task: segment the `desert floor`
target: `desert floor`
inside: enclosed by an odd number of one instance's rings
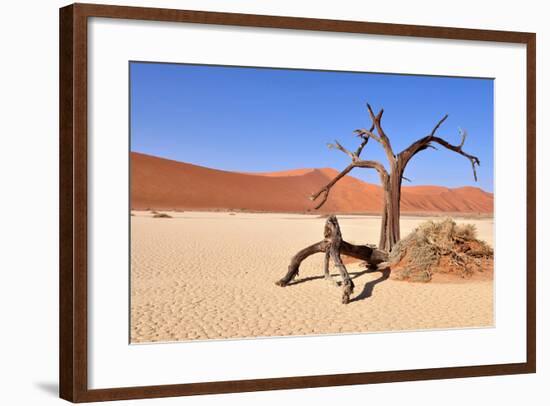
[[[131,219],[131,338],[133,343],[203,339],[320,334],[493,326],[493,283],[491,279],[452,283],[414,283],[395,281],[380,272],[367,272],[358,262],[347,265],[356,285],[351,304],[341,305],[341,289],[322,278],[322,254],[311,257],[304,262],[295,284],[282,288],[273,284],[286,273],[290,258],[300,249],[322,239],[324,219],[314,215],[229,213],[225,212],[167,212],[174,218],[153,218],[149,212],[135,212]],[[377,242],[380,218],[375,216],[340,215],[339,219],[344,238],[356,244]],[[479,238],[493,245],[493,219],[454,219],[458,222],[476,223]],[[402,235],[406,235],[427,217],[405,217],[401,219]],[[338,272],[331,267],[332,276]]]

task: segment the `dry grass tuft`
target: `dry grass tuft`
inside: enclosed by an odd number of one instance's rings
[[[476,239],[477,231],[474,224],[457,225],[450,217],[439,222],[429,221],[423,223],[407,236],[396,244],[389,256],[388,264],[393,268],[392,274],[395,279],[419,282],[430,282],[434,273],[454,274],[464,278],[472,276],[476,271],[481,272],[490,266],[492,269],[493,249],[483,241]]]

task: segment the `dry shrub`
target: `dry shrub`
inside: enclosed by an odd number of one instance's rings
[[[429,221],[423,223],[407,236],[396,244],[390,253],[388,263],[393,269],[392,274],[395,279],[419,282],[427,282],[431,280],[434,273],[441,273],[454,274],[464,278],[472,276],[476,271],[481,272],[493,259],[493,249],[483,241],[476,239],[477,231],[475,225],[471,224],[457,225],[450,217],[439,222]]]
[[[173,217],[165,213],[160,213],[155,211],[151,214],[153,214],[153,218],[171,218]]]

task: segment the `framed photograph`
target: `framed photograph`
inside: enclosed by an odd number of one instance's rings
[[[75,4],[60,9],[60,397],[75,402],[98,401],[528,373],[536,370],[535,281],[536,220],[535,199],[535,33],[527,33],[84,4]]]

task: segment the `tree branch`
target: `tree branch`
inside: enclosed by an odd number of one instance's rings
[[[360,144],[355,152],[350,151],[340,144],[337,140],[332,144],[328,144],[329,148],[337,149],[349,156],[353,162],[349,165],[326,185],[316,193],[310,196],[310,200],[314,201],[323,196],[315,209],[322,207],[327,200],[331,189],[339,180],[350,172],[354,168],[370,168],[378,171],[382,184],[390,177],[383,165],[376,161],[360,160],[360,156],[364,148],[367,144],[370,138],[372,138],[382,145],[391,164],[395,159],[390,142],[383,130],[380,123],[384,111],[383,109],[375,116],[369,104],[367,104],[371,118],[372,124],[369,130],[363,129],[357,129],[354,131],[362,140]],[[375,127],[379,135],[373,133]]]
[[[370,138],[374,139],[376,141],[382,145],[383,145],[383,143],[379,136],[373,133],[373,129],[369,130],[367,130],[363,128],[359,129],[357,129],[353,131],[359,135],[360,137],[369,139]]]
[[[434,136],[436,132],[443,123],[448,117],[448,114],[444,114],[446,115],[441,119],[440,120],[432,130],[432,133],[431,131],[430,135],[432,138]]]
[[[465,142],[467,136],[467,132],[466,131],[459,128],[459,134],[460,134],[462,138],[461,142],[459,146],[459,148],[462,148]]]
[[[373,134],[374,128],[374,123],[373,123],[368,131],[362,128],[355,130],[354,133],[356,133],[358,137],[363,139],[363,140],[355,152],[355,154],[358,159],[360,155],[361,157],[361,152],[363,152],[363,148],[368,144],[370,137],[375,138],[380,143],[380,139]],[[383,116],[382,115],[384,111],[385,110],[380,110],[380,113],[378,113],[378,119]]]
[[[353,132],[358,135],[358,137],[362,138],[362,141],[355,153],[356,156],[359,157],[362,151],[367,144],[371,136],[374,129],[374,124],[372,124],[371,128],[367,131],[363,129],[357,129]]]
[[[369,138],[367,135],[366,137],[362,137],[363,139],[361,143],[357,149],[355,153],[356,156],[359,157],[362,151],[367,144],[369,140]]]
[[[354,162],[349,165],[342,171],[336,176],[326,185],[317,192],[310,196],[310,200],[315,201],[321,196],[323,197],[317,206],[315,206],[315,210],[321,208],[327,200],[331,189],[338,181],[346,175],[354,168],[369,168],[377,170],[383,184],[389,176],[387,172],[382,164],[376,161],[360,160]]]
[[[462,143],[456,146],[452,145],[445,140],[441,138],[437,137],[433,137],[432,142],[435,142],[443,146],[448,149],[457,153],[465,157],[470,160],[472,167],[474,179],[475,181],[479,180],[477,178],[476,165],[480,167],[480,161],[478,157],[469,154],[463,151],[462,147],[464,143],[465,137],[464,135]]]
[[[390,163],[393,163],[395,160],[395,156],[389,139],[382,128],[381,121],[384,109],[381,109],[377,116],[375,115],[370,105],[371,104],[367,104],[368,111],[372,121],[375,128],[378,133],[379,137],[375,138],[379,142],[380,142],[384,149],[386,153],[387,158]]]
[[[344,147],[336,140],[335,139],[335,144],[330,144],[332,143],[327,144],[328,148],[331,149],[337,149],[343,152],[347,155],[354,161],[358,158],[355,154],[348,150]]]
[[[365,160],[362,160],[355,162],[355,167],[365,168],[369,168],[377,170],[380,176],[382,181],[384,181],[386,177],[390,176],[389,175],[382,164],[381,163],[377,161]]]
[[[369,130],[363,128],[353,131],[360,137],[364,140],[361,144],[357,152],[358,156],[371,137],[376,141],[383,146],[383,147],[386,152],[386,148],[384,145],[384,141],[380,137],[373,133],[376,127],[376,123],[380,123],[380,121],[384,111],[382,108],[379,113],[373,119],[371,115],[372,124]],[[392,156],[393,158],[393,151]],[[391,150],[391,145],[390,148]],[[388,141],[389,144],[389,140]]]
[[[315,201],[319,196],[323,195],[323,196],[319,204],[314,209],[319,209],[326,201],[328,199],[328,195],[331,188],[343,177],[348,173],[355,167],[353,163],[349,165],[334,178],[326,185],[316,193],[310,196],[310,200]]]
[[[435,136],[436,132],[449,115],[445,115],[436,125],[432,130],[430,134],[414,142],[407,148],[397,155],[400,161],[401,159],[403,171],[411,158],[419,152],[429,148],[437,149],[431,143],[436,143],[469,159],[471,163],[475,181],[477,181],[477,177],[476,166],[480,166],[480,161],[478,157],[466,153],[463,149],[467,134],[466,131],[459,130],[462,138],[460,144],[456,145],[451,144],[442,138]]]

